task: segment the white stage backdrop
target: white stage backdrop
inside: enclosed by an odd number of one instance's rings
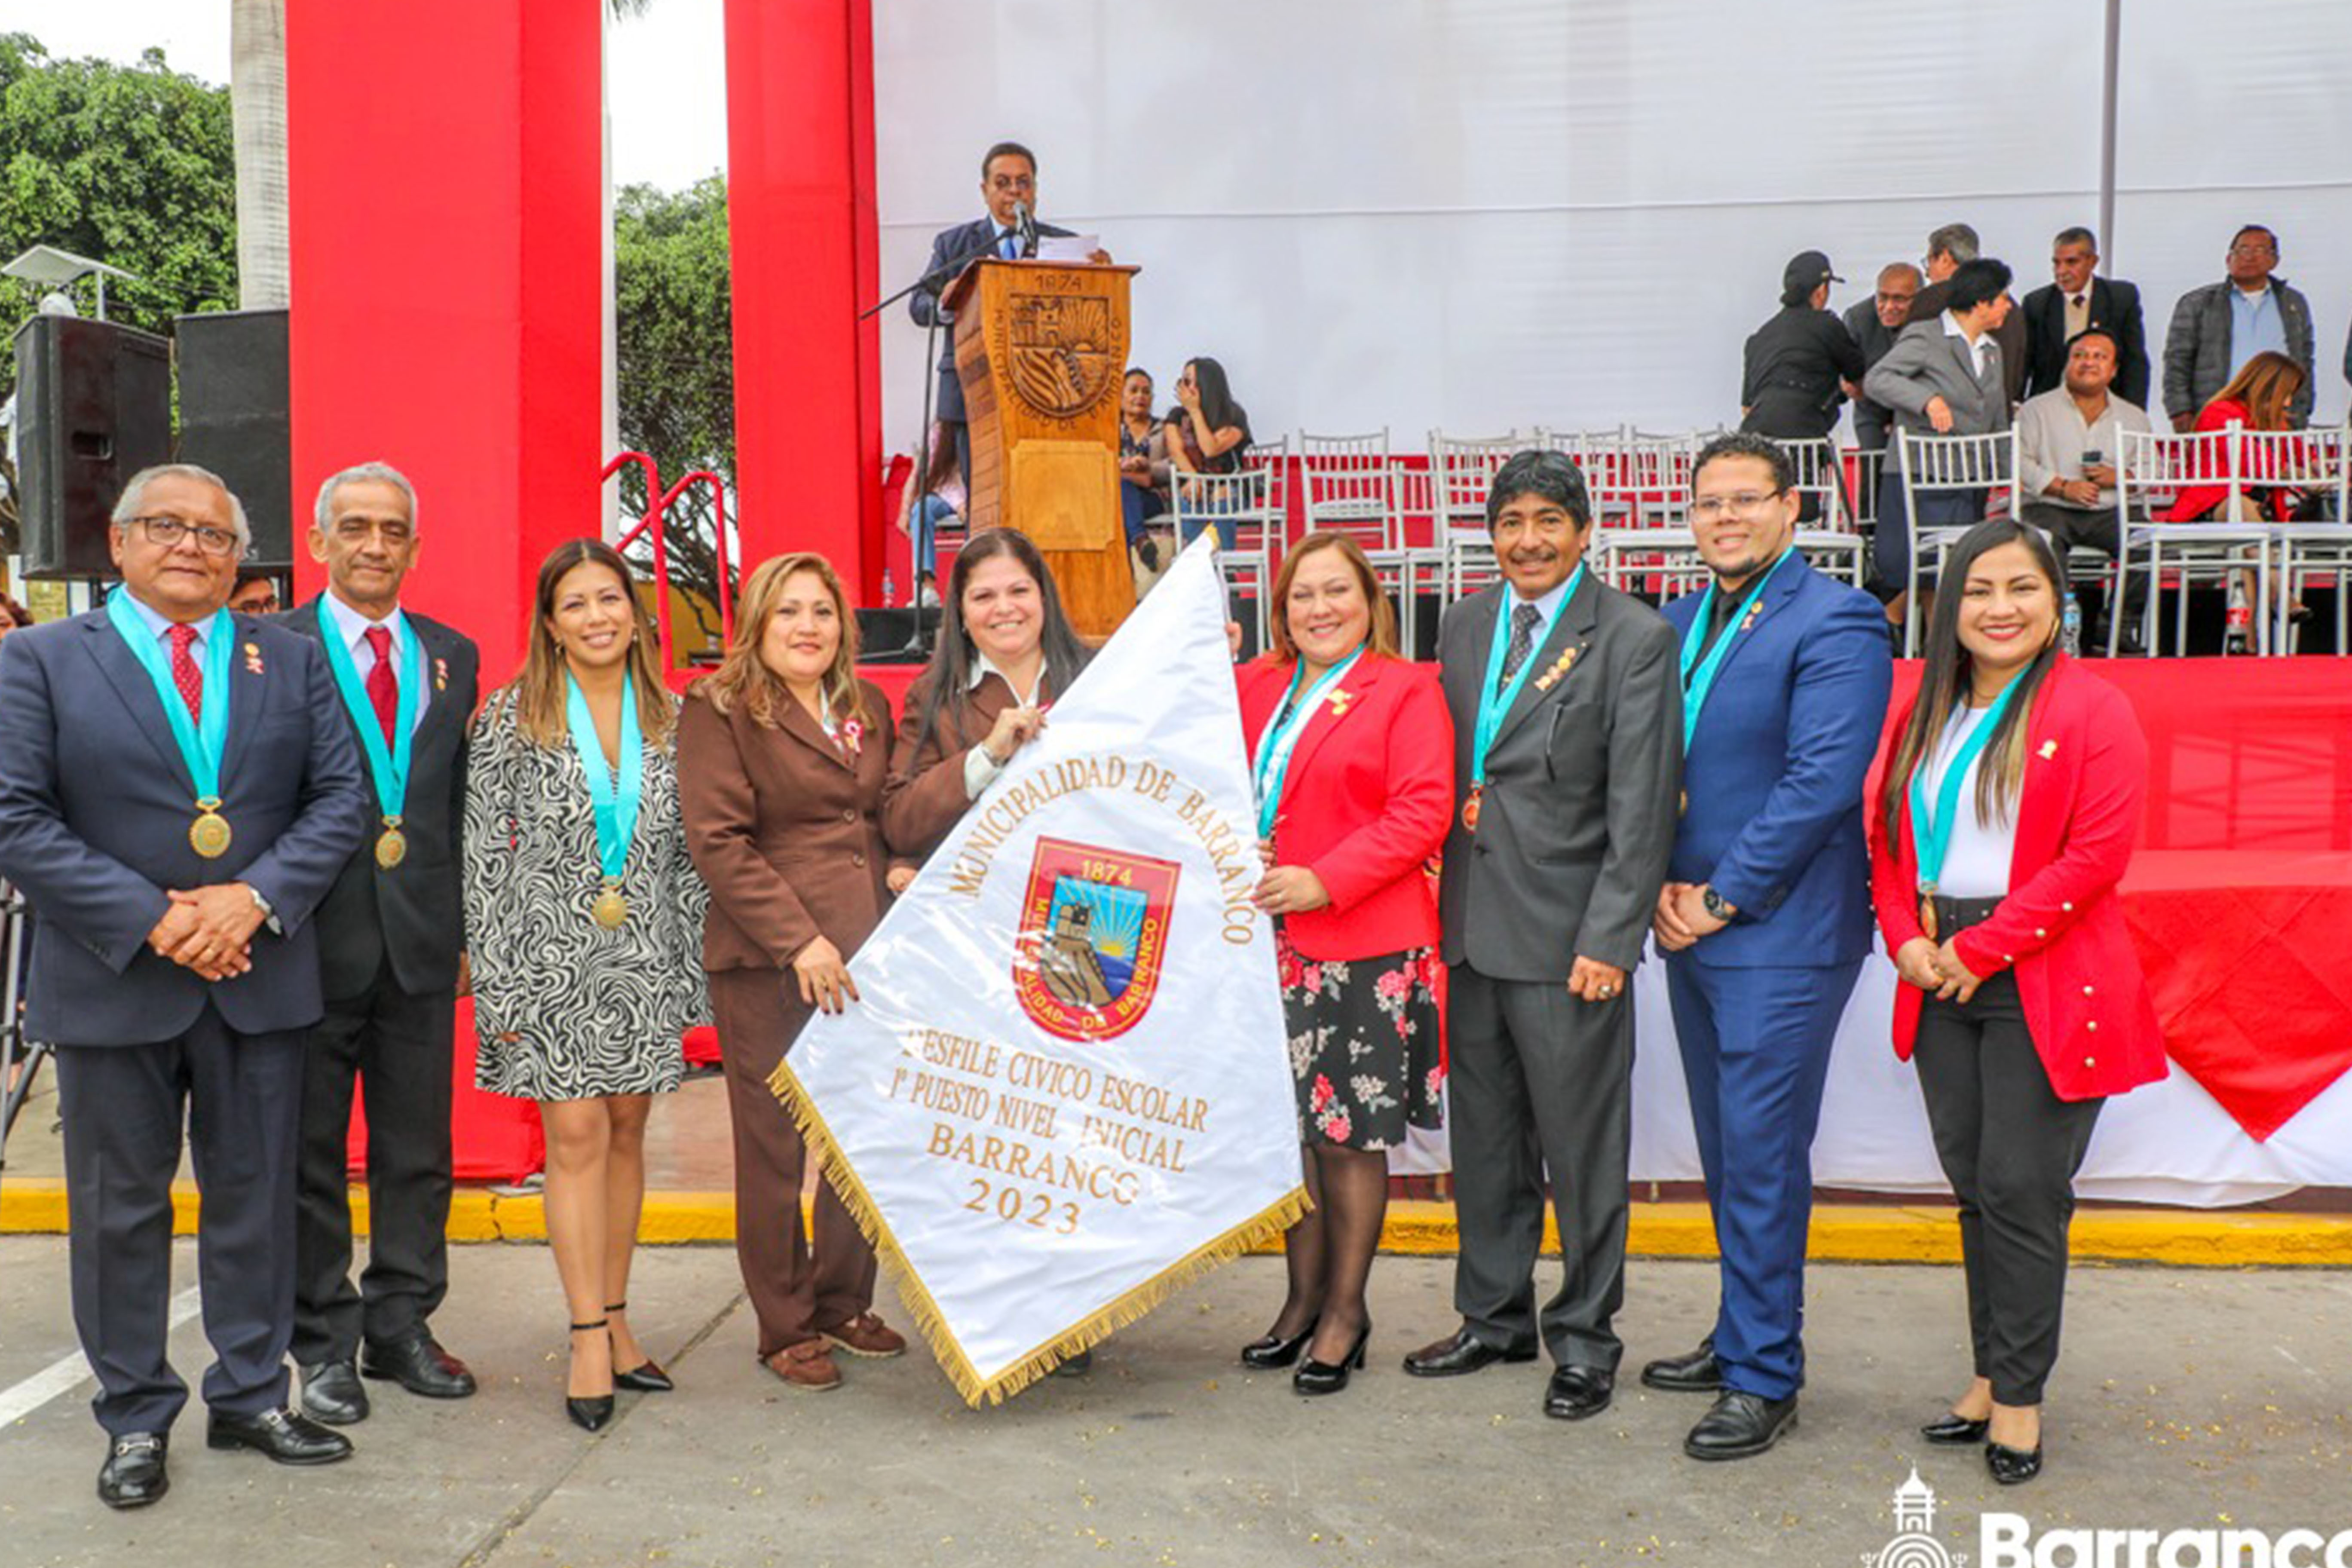
[[[1185,356],[1219,357],[1260,433],[1389,427],[1399,448],[1418,448],[1432,426],[1475,436],[1517,426],[1686,428],[1737,421],[1740,342],[1775,307],[1781,265],[1796,250],[1823,247],[1846,279],[1832,304],[1861,299],[1885,261],[1917,258],[1931,226],[1961,218],[2019,272],[2018,294],[2046,281],[2053,231],[2097,220],[2103,0],[2003,0],[1894,12],[1874,0],[1758,5],[1714,0],[1196,0],[1179,7],[1112,0],[915,0],[875,6],[878,203],[885,289],[919,273],[934,231],[979,215],[978,154],[1001,137],[1038,151],[1042,213],[1137,264],[1134,358],[1157,374],[1164,405]],[[2352,299],[2352,6],[2344,0],[2277,0],[2242,11],[2197,0],[2134,0],[2123,9],[2116,233],[2102,237],[2109,272],[2142,286],[2153,352],[2184,289],[2220,278],[2231,232],[2250,220],[2281,234],[2284,275],[2310,296],[2316,319],[2320,413],[2340,418]],[[887,446],[908,450],[921,416],[920,331],[895,310],[884,332]]]

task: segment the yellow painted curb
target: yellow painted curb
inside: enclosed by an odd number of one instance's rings
[[[2078,1212],[2072,1229],[2072,1257],[2082,1262],[2133,1262],[2189,1267],[2305,1266],[2352,1267],[2352,1215],[2185,1210],[2090,1210]],[[1952,1209],[1939,1205],[1817,1205],[1812,1221],[1808,1256],[1819,1261],[1948,1264],[1958,1261],[1958,1231]],[[447,1235],[457,1243],[544,1241],[544,1210],[538,1194],[502,1195],[481,1187],[462,1187],[454,1194]],[[732,1193],[649,1193],[639,1227],[646,1245],[727,1243],[735,1237]],[[1700,1203],[1635,1203],[1630,1218],[1629,1252],[1640,1257],[1704,1258],[1716,1256],[1707,1208]],[[1389,1205],[1382,1250],[1408,1256],[1452,1256],[1459,1247],[1454,1210],[1447,1202],[1399,1200]],[[61,1181],[0,1181],[0,1234],[63,1234],[68,1228],[66,1194]],[[197,1197],[192,1184],[174,1184],[174,1235],[194,1236]],[[367,1233],[366,1190],[354,1186],[351,1194],[356,1233]],[[1548,1215],[1544,1250],[1556,1252],[1557,1239]]]

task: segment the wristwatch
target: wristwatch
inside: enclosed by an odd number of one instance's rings
[[[1738,912],[1737,907],[1723,899],[1710,884],[1702,889],[1702,901],[1705,910],[1710,917],[1727,923],[1733,921]]]

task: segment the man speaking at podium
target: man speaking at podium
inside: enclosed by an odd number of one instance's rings
[[[1039,237],[1068,237],[1071,231],[1035,221],[1036,166],[1034,155],[1023,144],[1007,141],[992,145],[983,158],[981,191],[988,210],[986,216],[940,232],[935,237],[922,286],[908,298],[909,311],[918,325],[952,326],[952,313],[941,306],[939,297],[970,262],[987,257],[1013,259],[1035,255]],[[961,479],[969,494],[971,480],[970,437],[963,395],[956,368],[951,331],[941,347],[935,417],[952,433]],[[1106,265],[1113,258],[1098,247],[1088,260]]]

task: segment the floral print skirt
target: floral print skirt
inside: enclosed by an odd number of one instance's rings
[[[1385,1150],[1403,1145],[1408,1126],[1433,1130],[1443,1125],[1440,1010],[1432,983],[1439,963],[1433,950],[1423,948],[1370,958],[1319,961],[1299,955],[1276,923],[1276,954],[1293,1071],[1297,1085],[1302,1143],[1326,1142],[1360,1150]]]

